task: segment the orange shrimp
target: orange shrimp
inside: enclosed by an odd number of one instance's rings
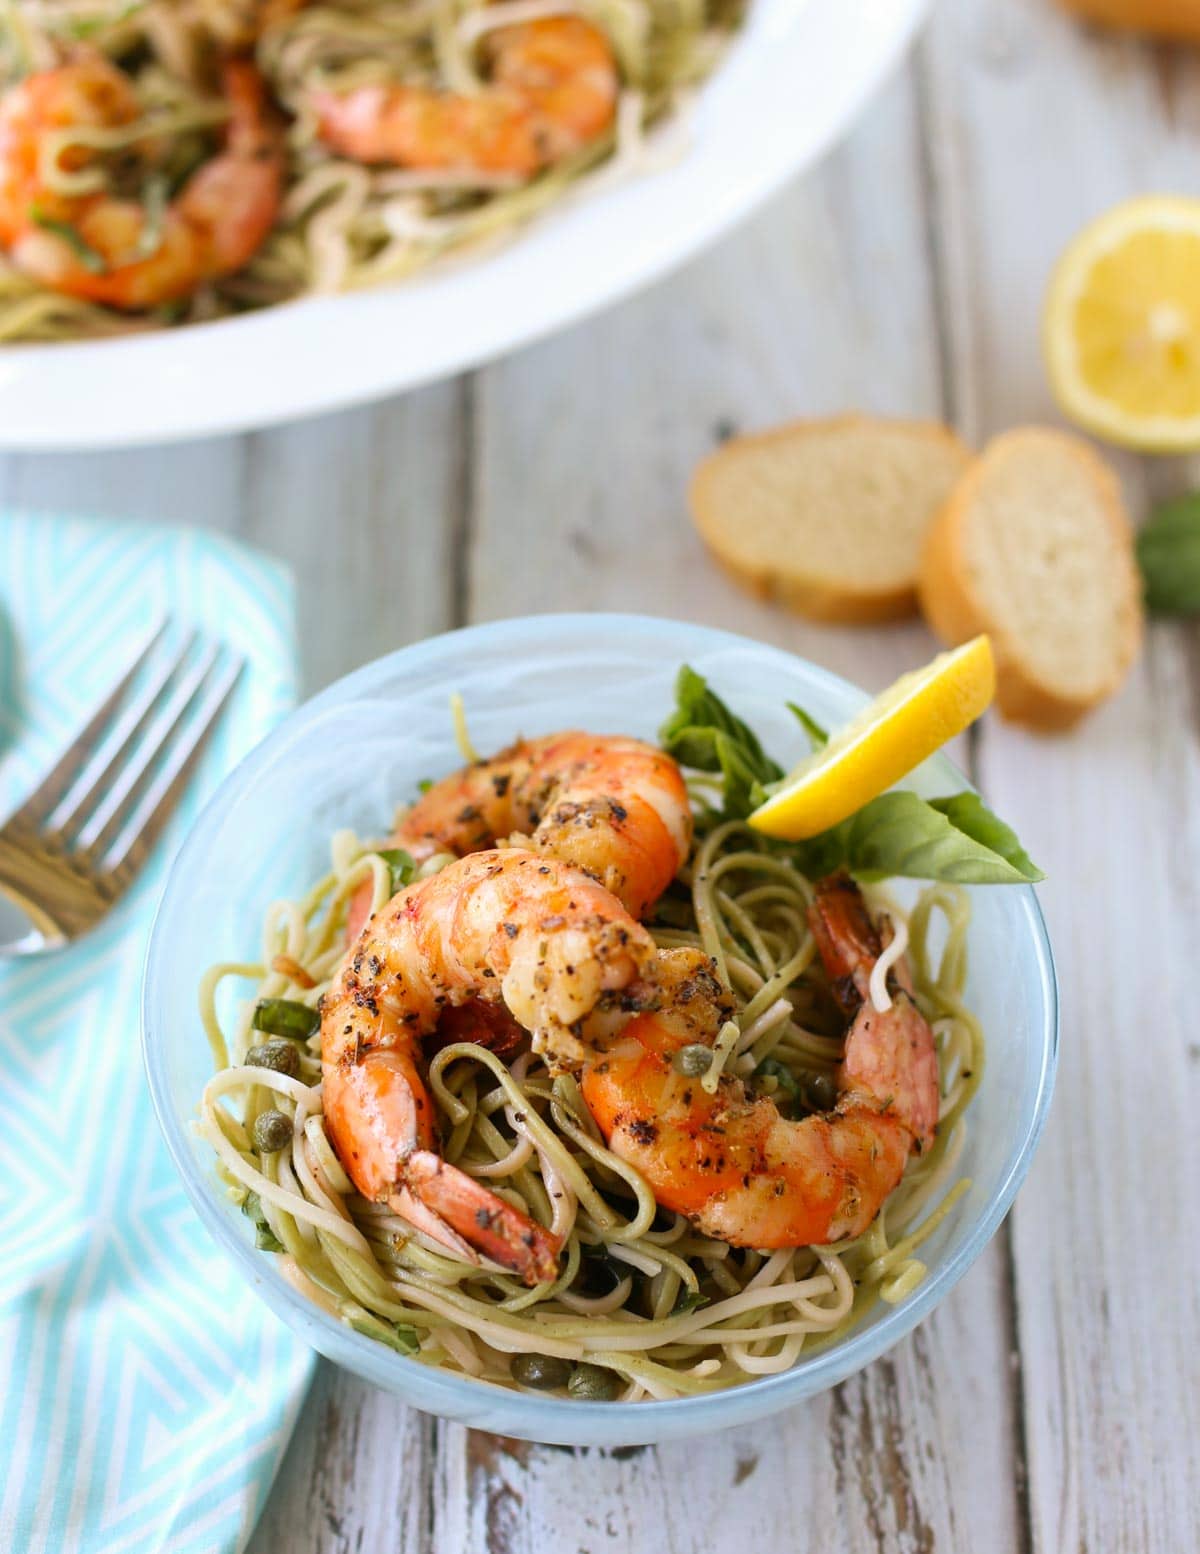
[[[124,310],[138,311],[190,295],[204,283],[241,269],[259,249],[276,220],[283,174],[282,140],[267,111],[264,82],[247,61],[228,61],[223,68],[223,91],[231,111],[223,150],[194,173],[154,226],[143,203],[99,188],[65,194],[46,183],[42,166],[48,136],[73,129],[108,130],[133,124],[141,113],[131,80],[102,56],[89,56],[25,78],[0,100],[0,242],[19,269],[54,291]],[[85,173],[98,154],[89,145],[67,145],[57,161],[63,173]]]
[[[312,96],[320,137],[338,154],[360,162],[510,174],[525,178],[604,135],[614,120],[619,80],[611,46],[604,32],[581,16],[562,15],[496,28],[483,41],[492,76],[488,85],[472,96],[405,84],[365,85],[342,94],[325,90]]]
[[[818,885],[809,921],[838,1000],[853,1016],[838,1077],[839,1098],[832,1112],[788,1121],[768,1097],[751,1097],[739,1079],[723,1075],[713,1095],[672,1067],[673,1055],[688,1044],[712,1045],[727,1007],[707,979],[698,951],[679,951],[659,957],[663,1007],[635,1019],[600,1059],[587,1068],[580,1083],[584,1098],[612,1150],[644,1174],[661,1206],[689,1215],[703,1232],[739,1246],[767,1249],[832,1242],[866,1230],[902,1176],[910,1151],[922,1151],[934,1137],[940,1100],[937,1060],[932,1030],[903,986],[907,974],[900,968],[890,1009],[880,1013],[869,1001],[870,973],[883,948],[856,886],[845,876],[834,876]]]
[[[437,1154],[432,1104],[419,1073],[422,1039],[436,1030],[442,1010],[474,1000],[507,1007],[552,1067],[578,1067],[585,1054],[654,997],[655,948],[648,934],[610,894],[577,868],[527,850],[514,848],[477,852],[402,890],[366,926],[321,1002],[323,1108],[333,1144],[354,1185],[367,1198],[387,1201],[406,1219],[469,1261],[485,1255],[531,1284],[555,1278],[558,1239]]]
[[[692,832],[692,815],[686,784],[677,763],[663,752],[632,737],[565,732],[515,744],[492,759],[477,762],[435,784],[403,817],[392,840],[420,862],[440,852],[464,856],[517,832],[525,834],[533,850],[576,864],[611,891],[634,917],[644,918],[688,858]],[[369,913],[374,892],[369,880],[351,901],[347,936],[356,937]]]

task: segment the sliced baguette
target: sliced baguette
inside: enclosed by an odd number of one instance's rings
[[[930,625],[947,644],[957,644],[983,631],[991,635],[997,668],[997,706],[1011,719],[1044,729],[1066,728],[1119,687],[1138,651],[1142,634],[1141,586],[1133,551],[1133,535],[1116,478],[1105,462],[1082,440],[1050,429],[1022,428],[995,438],[958,483],[929,532],[922,561],[919,601]]]
[[[1200,4],[1195,0],[1059,0],[1064,7],[1085,19],[1114,27],[1200,41]]]
[[[711,552],[726,569],[757,593],[775,599],[818,621],[860,623],[898,618],[915,611],[918,568],[924,536],[932,518],[971,459],[968,450],[949,430],[937,424],[847,416],[823,421],[800,422],[766,433],[733,439],[702,461],[693,477],[689,499],[694,522]]]

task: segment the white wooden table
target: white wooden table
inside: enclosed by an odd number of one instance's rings
[[[712,569],[691,532],[682,495],[693,462],[727,431],[848,407],[948,417],[971,439],[1020,421],[1053,418],[1038,355],[1038,306],[1051,261],[1082,222],[1120,197],[1154,188],[1200,192],[1200,61],[1081,32],[1042,0],[944,0],[917,52],[830,160],[706,258],[622,308],[478,374],[379,406],[280,431],[165,451],[0,461],[0,501],[215,526],[287,558],[300,576],[306,681],[312,689],[378,653],[465,621],[569,607],[641,610],[720,624],[792,647],[873,688],[933,651],[921,625],[867,631],[817,628],[751,601]],[[1196,1211],[1200,1036],[1193,982],[1200,871],[1200,640],[1189,627],[1157,626],[1125,693],[1072,737],[1039,740],[988,719],[969,746],[974,775],[1050,874],[1043,893],[1063,989],[1062,1059],[1056,1104],[1037,1163],[1009,1221],[971,1275],[912,1339],[830,1395],[754,1428],[670,1448],[576,1453],[501,1440],[430,1419],[324,1365],[256,1535],[253,1554],[605,1554],[903,1551],[907,1554],[1189,1554],[1200,1546],[1200,1234]],[[1200,478],[1200,467],[1123,460],[1134,507]]]

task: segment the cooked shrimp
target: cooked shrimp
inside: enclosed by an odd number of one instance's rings
[[[267,112],[263,79],[246,61],[229,61],[223,68],[223,88],[230,112],[224,149],[195,172],[156,222],[142,201],[118,196],[99,186],[64,193],[45,178],[44,163],[52,138],[73,130],[111,130],[131,125],[141,114],[130,78],[100,56],[90,56],[25,78],[0,100],[0,243],[21,270],[52,290],[124,310],[138,311],[191,295],[204,283],[239,270],[252,258],[275,223],[284,168],[279,135]],[[56,172],[85,178],[97,151],[82,143],[66,146],[56,159]]]
[[[435,784],[403,817],[392,841],[420,862],[439,852],[466,855],[517,832],[526,835],[533,850],[580,866],[612,892],[634,917],[644,918],[685,862],[691,844],[692,816],[686,785],[676,761],[659,750],[631,737],[566,732],[515,744],[492,759],[477,762]],[[370,911],[373,889],[368,881],[351,903],[347,935],[356,936]]]
[[[359,1192],[374,1200],[385,1200],[410,1221],[466,1258],[481,1253],[533,1284],[555,1276],[558,1239],[436,1154],[433,1108],[419,1073],[422,1038],[434,1032],[443,1009],[473,1000],[507,1007],[551,1066],[578,1066],[590,1048],[654,996],[654,946],[649,936],[608,892],[575,867],[521,848],[478,852],[401,891],[369,921],[322,1001],[323,1108],[335,1148]]]
[[[685,1044],[712,1045],[726,1010],[695,951],[678,951],[661,957],[662,1008],[636,1018],[582,1078],[583,1096],[613,1151],[642,1171],[661,1206],[689,1215],[704,1232],[739,1246],[767,1249],[836,1241],[863,1232],[901,1179],[910,1151],[924,1149],[934,1136],[939,1104],[938,1068],[932,1032],[899,977],[890,1010],[880,1014],[869,1001],[870,972],[883,947],[855,885],[844,875],[818,884],[810,921],[822,960],[843,1008],[854,1011],[838,1076],[839,1099],[831,1113],[787,1121],[768,1097],[751,1097],[739,1079],[724,1075],[713,1095],[673,1068],[672,1057]]]
[[[474,95],[440,92],[422,85],[363,85],[345,93],[322,91],[313,98],[321,138],[337,153],[360,162],[529,176],[605,134],[614,119],[619,77],[607,35],[581,16],[562,15],[497,28],[483,40],[491,67],[489,84]]]

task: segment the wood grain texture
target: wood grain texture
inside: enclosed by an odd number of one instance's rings
[[[1034,738],[989,719],[979,740],[980,780],[1051,876],[1041,893],[1058,962],[1064,1015],[1058,1096],[1042,1150],[1011,1221],[1032,1544],[1040,1554],[1119,1550],[1134,1554],[1195,1548],[1200,1527],[1200,1230],[1190,1187],[1198,1178],[1193,1127],[1199,1064],[1186,1004],[1196,906],[1197,718],[1194,632],[1161,625],[1123,694],[1069,738]],[[952,376],[978,435],[1027,419],[1053,418],[1038,353],[1038,311],[1051,264],[1075,229],[1110,203],[1152,187],[1200,193],[1196,156],[1198,68],[1132,43],[1087,36],[1035,0],[961,0],[938,13],[926,50],[930,129],[936,150],[935,210],[952,274],[949,349]],[[1128,457],[1119,461],[1134,511],[1198,472],[1160,460],[1149,466]]]

